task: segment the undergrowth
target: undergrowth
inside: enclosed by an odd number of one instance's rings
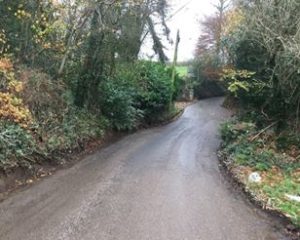
[[[33,169],[36,164],[43,164],[44,161],[57,163],[61,161],[65,153],[70,153],[78,149],[83,150],[87,142],[101,139],[106,132],[111,130],[126,131],[137,129],[141,126],[163,122],[173,117],[178,113],[173,104],[173,96],[177,90],[173,87],[169,72],[164,65],[158,63],[139,61],[131,65],[119,66],[117,71],[112,76],[101,83],[98,90],[98,95],[94,100],[96,105],[92,109],[88,106],[80,107],[76,106],[73,85],[64,79],[54,79],[49,75],[37,69],[33,69],[20,64],[14,65],[10,58],[0,58],[0,172],[8,173],[18,168]]]
[[[255,121],[249,116],[244,115],[223,124],[220,130],[223,141],[223,145],[222,151],[226,158],[227,163],[230,168],[239,171],[238,175],[240,179],[257,197],[267,208],[279,211],[291,219],[294,224],[300,227],[300,203],[294,200],[291,200],[288,196],[300,197],[300,147],[299,134],[291,128],[287,127],[279,130],[277,122],[271,123],[266,123],[258,122],[256,116]],[[248,176],[253,172],[257,172],[261,175],[262,179],[261,183],[257,184],[253,184],[248,181]]]

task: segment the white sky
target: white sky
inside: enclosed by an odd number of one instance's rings
[[[199,24],[199,20],[203,18],[206,15],[212,14],[215,10],[213,4],[219,0],[168,0],[172,8],[170,15],[171,15],[187,3],[190,2],[185,8],[168,21],[168,25],[171,31],[171,37],[175,42],[177,30],[178,28],[180,31],[181,40],[179,48],[179,54],[178,61],[184,61],[192,59],[197,41],[201,31]],[[168,48],[166,52],[169,58],[173,60],[174,49],[174,45],[170,45],[167,41],[164,45]],[[152,55],[151,47],[148,42],[142,50],[142,56]]]

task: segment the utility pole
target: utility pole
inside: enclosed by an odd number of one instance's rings
[[[176,72],[176,68],[178,56],[178,49],[180,41],[180,33],[178,29],[177,34],[176,42],[175,46],[175,50],[173,62],[172,69],[172,83],[174,87],[175,82]]]

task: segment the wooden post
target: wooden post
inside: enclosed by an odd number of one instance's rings
[[[172,69],[172,82],[173,86],[175,84],[176,68],[178,56],[178,49],[180,41],[180,33],[178,29],[177,34],[176,42],[175,49],[175,50],[173,62]]]

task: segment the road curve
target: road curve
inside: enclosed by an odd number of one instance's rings
[[[264,240],[287,239],[278,229],[274,220],[250,205],[238,194],[233,191],[220,172],[216,154],[219,143],[217,133],[219,123],[230,115],[221,105],[222,99],[216,98],[199,102],[187,108],[181,119],[169,125],[136,133],[88,157],[70,169],[64,170],[24,191],[15,194],[0,204],[0,240],[147,240]]]

